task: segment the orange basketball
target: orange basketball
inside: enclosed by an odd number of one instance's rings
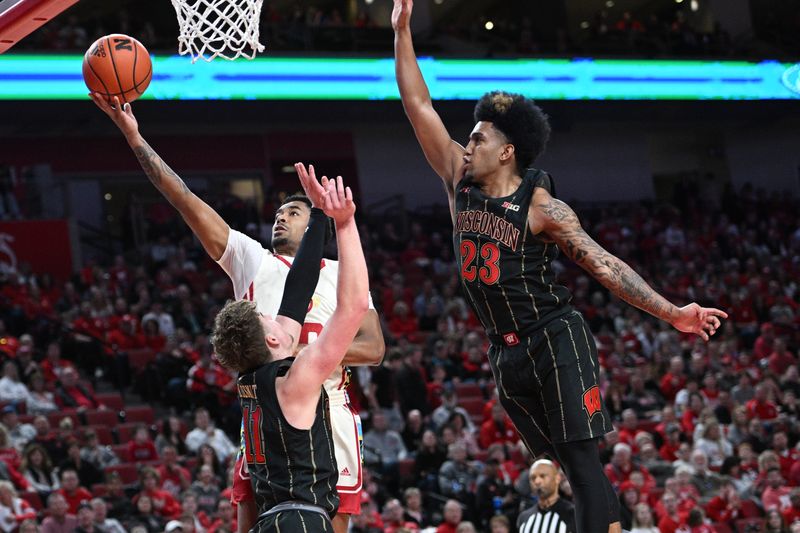
[[[138,40],[123,34],[112,34],[100,38],[93,43],[84,55],[83,68],[83,76],[86,84],[90,91],[99,93],[111,101],[115,95],[123,102],[132,102],[141,96],[149,85],[152,75],[152,65],[150,57],[146,49]]]

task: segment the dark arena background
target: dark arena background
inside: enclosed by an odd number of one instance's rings
[[[532,458],[499,403],[486,353],[490,343],[462,291],[446,197],[405,116],[395,82],[390,0],[265,1],[260,16],[260,41],[267,47],[253,59],[198,61],[177,54],[179,29],[174,8],[165,0],[80,0],[0,54],[0,358],[0,530],[65,531],[68,524],[83,531],[237,531],[230,493],[241,422],[235,376],[217,364],[209,338],[216,313],[233,295],[229,277],[208,255],[174,208],[149,181],[116,126],[89,100],[81,75],[82,56],[94,39],[113,32],[141,40],[153,57],[153,81],[133,109],[147,142],[228,225],[269,247],[276,210],[287,196],[301,191],[293,163],[313,163],[320,174],[345,176],[355,193],[359,228],[386,347],[381,365],[353,367],[347,392],[363,423],[361,514],[350,518],[350,531],[544,532],[543,525],[516,522],[544,493],[528,479]],[[800,3],[796,0],[416,0],[412,20],[415,48],[436,109],[456,141],[468,143],[475,103],[484,92],[501,89],[533,97],[550,117],[552,137],[537,166],[552,174],[560,197],[575,210],[587,232],[677,306],[695,302],[730,315],[707,343],[620,301],[564,254],[552,263],[594,336],[600,364],[600,393],[617,430],[601,439],[601,461],[621,503],[622,528],[639,532],[800,532],[800,87]],[[0,44],[7,30],[8,0],[0,3]],[[562,477],[557,492],[568,501],[573,491]]]

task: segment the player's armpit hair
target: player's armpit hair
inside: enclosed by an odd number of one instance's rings
[[[532,100],[520,94],[508,93],[501,91],[495,91],[483,95],[476,105],[474,112],[474,118],[476,122],[482,121],[491,122],[495,128],[504,134],[510,143],[514,145],[517,168],[521,174],[543,153],[551,132],[548,117]]]
[[[271,356],[265,341],[265,334],[254,302],[241,300],[237,301],[229,301],[216,316],[211,340],[215,349],[217,361],[225,368],[239,373],[251,370],[268,362]]]

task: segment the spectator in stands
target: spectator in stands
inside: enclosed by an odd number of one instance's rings
[[[158,454],[154,444],[150,436],[149,430],[145,424],[140,424],[135,427],[133,438],[128,444],[127,457],[128,461],[137,463],[154,461],[158,460]]]
[[[33,426],[29,424],[24,424],[20,423],[17,413],[17,409],[12,405],[8,405],[2,408],[2,425],[7,431],[7,435],[8,443],[14,448],[21,451],[34,437],[36,432]],[[0,447],[6,447],[3,443]]]
[[[474,464],[467,460],[467,449],[462,443],[454,443],[448,446],[448,459],[439,470],[439,492],[448,497],[456,499],[467,505],[471,505],[474,500],[474,496],[478,475],[478,471]]]
[[[73,367],[67,367],[62,372],[61,379],[56,388],[56,401],[59,406],[63,408],[73,408],[78,410],[79,412],[91,409],[101,409],[106,407],[99,403],[92,392],[78,381],[78,371]]]
[[[640,494],[637,488],[630,479],[620,484],[618,495],[620,506],[620,521],[622,529],[627,531],[631,529],[636,506],[640,500]]]
[[[764,533],[786,533],[789,531],[783,515],[776,509],[771,509],[765,513],[765,522]]]
[[[170,339],[175,333],[174,321],[171,315],[164,310],[162,300],[155,300],[152,304],[150,311],[142,316],[142,321],[143,327],[148,320],[153,320],[157,321],[159,333]]]
[[[166,522],[164,518],[155,513],[152,499],[146,494],[140,493],[135,504],[136,508],[128,523],[127,528],[132,531],[134,524],[140,524],[144,525],[148,533],[164,531],[164,527]],[[175,531],[174,527],[171,531]]]
[[[629,533],[660,533],[658,528],[655,526],[653,514],[650,506],[646,502],[641,502],[635,505],[633,516],[632,527]]]
[[[431,410],[427,400],[427,377],[423,364],[423,353],[421,347],[412,347],[406,353],[402,365],[395,378],[402,414],[406,415],[412,410],[418,410],[424,415],[430,414]]]
[[[765,510],[777,509],[778,511],[782,512],[791,506],[790,499],[791,490],[786,484],[779,467],[773,467],[768,470],[766,478],[766,486],[761,495],[761,499],[762,505]]]
[[[416,523],[406,521],[404,517],[404,509],[401,503],[398,499],[392,499],[385,503],[383,514],[383,522],[384,524],[383,531],[387,533],[396,533],[401,532],[420,531]]]
[[[96,430],[90,428],[84,431],[85,444],[81,449],[80,456],[82,460],[92,464],[96,468],[103,472],[107,467],[119,464],[120,460],[110,446],[100,444]]]
[[[491,419],[484,421],[480,429],[479,443],[481,448],[486,449],[491,445],[497,443],[504,443],[513,444],[518,441],[518,436],[513,424],[505,412],[504,408],[498,402],[492,406]]]
[[[23,403],[27,404],[30,395],[27,386],[19,381],[18,369],[15,361],[6,361],[3,365],[3,376],[0,380],[0,401],[7,402]]]
[[[230,501],[224,498],[219,500],[216,514],[217,518],[211,525],[209,529],[209,533],[214,533],[226,531],[233,532],[237,532],[237,519],[235,511]]]
[[[212,515],[215,513],[220,496],[220,491],[215,482],[215,477],[211,466],[207,465],[203,465],[200,470],[197,480],[191,484],[190,490],[196,495],[198,508],[203,511],[208,515]]]
[[[684,388],[687,379],[684,372],[684,363],[682,357],[678,356],[674,356],[670,360],[669,370],[662,378],[660,382],[660,389],[665,399],[670,402],[674,401],[675,397],[680,390]]]
[[[404,504],[405,502],[404,517],[404,521],[414,523],[419,530],[428,526],[430,521],[427,513],[422,503],[422,492],[417,487],[409,487],[404,492]]]
[[[452,413],[446,427],[452,430],[455,442],[458,442],[464,445],[469,455],[474,457],[480,451],[475,431],[470,429],[467,420],[470,417],[466,417],[460,412],[457,411]]]
[[[237,448],[220,428],[215,428],[211,420],[208,410],[204,408],[200,408],[195,411],[195,428],[188,433],[185,440],[187,448],[190,452],[197,453],[201,445],[207,443],[214,449],[220,462],[225,462],[236,453]]]
[[[106,485],[106,493],[103,497],[104,501],[108,504],[109,508],[108,515],[117,519],[125,523],[131,515],[135,512],[135,508],[129,496],[125,491],[120,474],[116,471],[112,471],[107,474]]]
[[[364,460],[366,464],[378,465],[385,472],[396,470],[397,463],[406,457],[408,453],[401,437],[396,431],[389,429],[386,417],[382,411],[377,410],[372,413],[372,428],[365,433],[363,441],[364,449]]]
[[[215,476],[215,480],[219,481],[225,478],[225,470],[224,466],[220,461],[214,449],[208,444],[202,444],[198,452],[198,461],[193,473],[193,477],[198,477],[203,466],[210,466]]]
[[[473,432],[475,428],[473,423],[469,416],[469,413],[462,407],[458,406],[458,399],[454,390],[450,389],[445,389],[442,398],[442,404],[432,412],[432,420],[438,430],[450,421],[452,414],[455,412],[462,414],[466,422],[467,430]]]
[[[670,492],[665,492],[660,500],[663,505],[664,511],[663,517],[659,521],[657,527],[660,533],[675,533],[678,528],[679,528],[686,523],[680,519],[678,512],[678,501],[677,496]]]
[[[191,473],[185,468],[178,463],[178,456],[176,448],[171,445],[165,445],[162,450],[161,457],[161,463],[157,468],[161,481],[161,488],[178,498],[183,491],[188,489],[191,484]]]
[[[67,503],[67,507],[70,514],[76,515],[80,503],[84,500],[91,500],[92,496],[91,492],[79,484],[78,472],[72,468],[63,468],[60,473],[61,479],[61,488],[56,492],[62,495]]]
[[[28,519],[36,519],[36,512],[27,501],[19,498],[13,484],[7,481],[0,481],[0,530],[8,533],[16,530],[21,522]]]
[[[756,387],[754,398],[748,401],[746,405],[748,417],[752,419],[756,418],[761,421],[771,421],[778,417],[778,412],[777,407],[773,402],[768,399],[769,391],[769,387],[767,383],[762,382]]]
[[[83,459],[81,453],[81,448],[77,439],[72,438],[67,445],[67,458],[59,465],[59,469],[62,473],[66,471],[73,470],[77,473],[79,482],[82,486],[89,487],[95,484],[100,483],[104,480],[103,472],[92,463]],[[72,500],[67,496],[68,501],[72,504]],[[74,508],[75,512],[78,509]]]
[[[159,488],[160,484],[159,474],[153,467],[143,467],[140,471],[140,479],[141,491],[133,499],[134,504],[136,504],[140,512],[143,512],[138,502],[141,498],[146,497],[149,502],[149,507],[151,507],[152,513],[166,520],[179,518],[182,511],[180,503],[168,492]]]
[[[424,423],[422,414],[418,409],[414,409],[408,412],[405,425],[401,434],[404,444],[410,455],[414,455],[421,444],[422,437],[426,429]]]
[[[118,519],[108,517],[108,506],[102,498],[93,498],[90,503],[94,514],[94,527],[104,533],[127,533]]]
[[[456,533],[458,526],[461,522],[463,512],[461,504],[457,500],[451,499],[445,503],[443,510],[443,521],[438,526],[435,533]]]
[[[62,494],[58,492],[54,492],[49,497],[47,501],[47,507],[48,515],[42,523],[42,533],[64,533],[73,532],[77,526],[77,519],[75,515],[69,512],[70,507],[67,501]]]
[[[33,489],[38,492],[41,499],[45,500],[49,497],[50,493],[60,488],[60,482],[51,461],[44,447],[38,444],[31,444],[25,450],[21,466],[21,471],[25,478]]]
[[[94,511],[89,501],[82,501],[79,506],[77,514],[77,526],[75,530],[76,533],[94,533],[99,531],[95,525],[95,516]]]
[[[183,456],[188,455],[189,451],[184,440],[181,435],[182,421],[178,416],[170,415],[162,427],[162,431],[157,436],[155,440],[155,445],[159,454],[163,454],[163,448],[169,445],[174,447],[179,456]]]
[[[438,491],[438,472],[442,465],[447,459],[447,453],[446,449],[440,442],[435,432],[431,430],[426,430],[423,434],[420,446],[416,453],[415,462],[415,475],[419,487],[423,490],[427,490]]]
[[[735,522],[740,519],[755,518],[759,517],[761,513],[757,506],[753,502],[748,499],[742,499],[735,486],[731,480],[725,480],[722,484],[718,495],[714,496],[705,506],[707,516],[714,522],[722,522],[734,528]]]
[[[18,533],[39,533],[44,530],[40,528],[36,519],[28,519],[24,521],[19,525]]]
[[[198,508],[197,497],[194,492],[187,491],[182,494],[181,503],[183,513],[194,517],[194,526],[197,531],[202,531],[209,528],[212,522],[211,518],[203,511]]]
[[[483,471],[475,492],[475,507],[477,511],[477,517],[482,527],[486,528],[491,517],[498,513],[507,513],[512,511],[515,504],[513,489],[509,480],[504,479],[499,470],[500,465],[497,459],[489,458],[485,461]]]
[[[719,469],[725,459],[733,454],[733,446],[724,437],[719,423],[714,418],[710,423],[706,424],[703,431],[703,437],[698,440],[695,444],[695,449],[703,451],[707,457],[711,468]]]
[[[614,445],[611,461],[604,468],[606,475],[613,486],[618,489],[622,482],[627,481],[632,471],[640,471],[646,480],[646,485],[650,487],[655,485],[655,481],[650,474],[641,466],[634,463],[632,459],[632,451],[630,446],[621,442]]]
[[[733,387],[731,393],[734,401],[739,405],[743,405],[750,401],[755,395],[755,389],[752,385],[752,378],[748,372],[741,372],[739,375],[739,380],[737,385]]]
[[[43,375],[36,371],[29,379],[29,390],[30,394],[27,401],[27,412],[34,415],[39,414],[47,414],[58,411],[58,407],[55,402],[55,397],[53,393],[45,388],[46,384]]]

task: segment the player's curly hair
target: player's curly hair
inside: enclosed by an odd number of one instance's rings
[[[215,319],[212,335],[212,343],[215,349],[217,360],[224,368],[237,372],[243,372],[251,370],[269,361],[271,354],[264,340],[265,334],[255,303],[247,300],[230,301],[220,310]]]
[[[474,112],[474,122],[484,121],[489,122],[507,138],[509,143],[514,145],[517,168],[521,174],[543,153],[551,132],[548,116],[530,99],[520,94],[510,93],[499,91],[494,91],[483,95],[476,105]]]

